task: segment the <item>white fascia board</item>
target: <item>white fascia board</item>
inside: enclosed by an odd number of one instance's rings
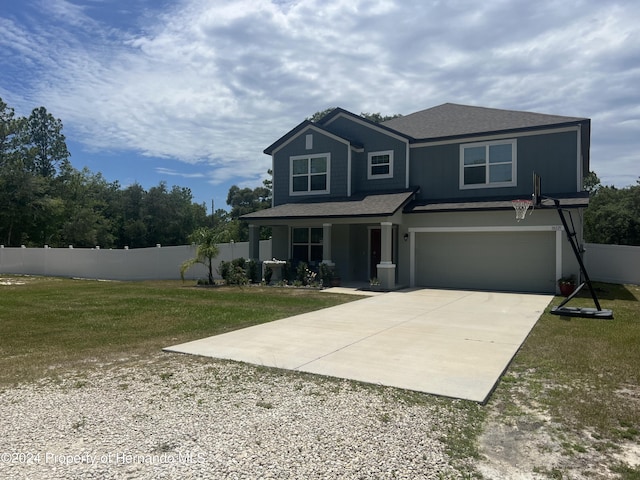
[[[559,133],[570,132],[574,131],[579,133],[580,126],[571,126],[573,127],[554,128],[532,131],[504,133],[495,135],[485,136],[480,135],[469,137],[460,137],[448,140],[443,140],[431,142],[427,141],[413,143],[409,146],[412,148],[418,148],[451,144],[463,144],[479,142],[484,142],[496,140],[513,139],[523,137]]]
[[[281,149],[302,135],[305,135],[311,130],[317,133],[328,137],[340,143],[344,143],[347,147],[351,148],[351,143],[347,140],[332,133],[321,129],[313,125],[310,125],[305,128],[279,146],[273,150],[272,155],[273,156]]]

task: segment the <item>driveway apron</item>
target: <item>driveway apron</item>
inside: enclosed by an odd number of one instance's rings
[[[549,295],[427,289],[413,289],[392,292],[211,337],[165,348],[166,351],[206,356],[348,379],[480,402],[485,402],[502,374],[553,297]]]

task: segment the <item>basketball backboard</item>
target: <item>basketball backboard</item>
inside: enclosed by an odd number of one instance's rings
[[[532,202],[534,207],[540,207],[542,199],[541,190],[541,177],[535,172],[533,172]]]

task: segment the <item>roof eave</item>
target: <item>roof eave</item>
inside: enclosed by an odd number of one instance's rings
[[[470,199],[466,201],[454,200],[443,200],[415,202],[406,206],[403,213],[409,214],[453,212],[488,211],[510,210],[514,207],[511,202],[516,198],[505,198],[481,199]],[[588,208],[590,198],[587,192],[580,192],[575,194],[562,194],[550,195],[549,198],[557,198],[560,202],[562,208]],[[548,209],[555,207],[552,205],[547,205],[543,204],[540,208]]]

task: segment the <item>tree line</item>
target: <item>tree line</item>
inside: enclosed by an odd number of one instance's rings
[[[230,210],[218,209],[209,216],[205,205],[194,202],[191,189],[178,186],[168,187],[164,181],[147,190],[137,183],[123,188],[118,181],[109,182],[99,173],[94,173],[87,169],[77,170],[71,164],[61,121],[41,107],[34,109],[28,117],[17,117],[14,110],[0,98],[0,243],[7,246],[62,247],[73,245],[78,247],[135,248],[161,245],[181,245],[189,243],[189,235],[201,227],[213,228],[223,233],[228,240],[243,241],[248,240],[248,228],[238,219],[240,215],[271,206],[270,181],[255,189],[231,187],[227,199]]]
[[[587,179],[586,186],[590,193],[590,204],[584,215],[584,233],[585,241],[590,243],[628,245],[640,246],[640,178],[635,185],[624,188],[618,188],[611,186],[603,186],[595,173],[591,172]]]
[[[109,182],[99,173],[93,173],[88,169],[76,170],[71,163],[61,120],[55,118],[43,107],[35,108],[28,117],[16,117],[15,111],[0,98],[0,243],[7,246],[64,247],[71,245],[79,247],[136,248],[163,245],[181,245],[191,243],[191,234],[203,228],[212,229],[220,241],[248,241],[248,226],[239,219],[240,215],[271,207],[272,185],[269,179],[257,188],[241,188],[235,185],[230,188],[226,200],[229,210],[218,209],[208,216],[205,204],[195,203],[190,189],[174,185],[170,189],[164,181],[146,190],[137,183],[123,188],[118,181]],[[584,240],[591,243],[640,245],[640,179],[637,185],[620,189],[610,186],[602,186],[597,176],[592,171],[584,183],[592,198],[584,216]],[[363,117],[378,122],[399,116],[383,116],[378,113],[361,113]],[[315,122],[333,109],[329,108],[308,118]],[[270,229],[261,229],[261,239],[269,238]]]

